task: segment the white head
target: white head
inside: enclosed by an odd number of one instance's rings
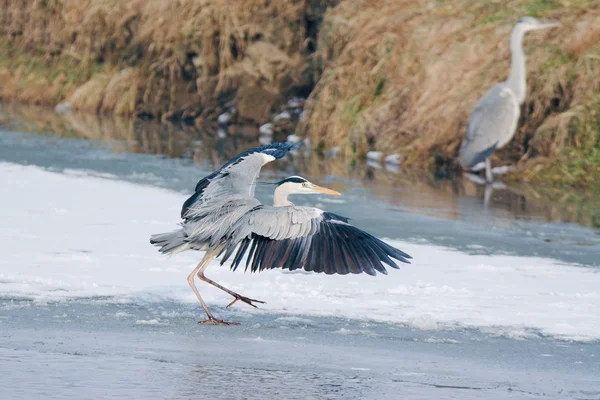
[[[524,32],[535,30],[545,29],[560,26],[560,23],[557,22],[543,21],[530,17],[526,16],[519,19],[514,28],[516,30],[518,29]]]
[[[339,192],[313,184],[304,178],[297,176],[291,176],[276,183],[277,187],[274,196],[274,206],[283,206],[292,205],[292,203],[287,200],[287,196],[291,194],[318,194],[341,195]]]

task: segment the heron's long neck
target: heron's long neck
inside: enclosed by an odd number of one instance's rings
[[[274,196],[274,206],[277,207],[289,206],[294,205],[287,198],[290,193],[289,189],[286,184],[279,186],[275,189]]]
[[[521,28],[517,27],[512,31],[510,44],[511,52],[511,68],[509,76],[505,84],[514,92],[520,105],[524,102],[526,94],[526,74],[525,55],[522,44],[523,42],[524,32]]]

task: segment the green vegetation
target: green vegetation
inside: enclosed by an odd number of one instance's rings
[[[91,63],[84,68],[78,63],[67,57],[56,57],[50,60],[40,50],[26,50],[5,42],[0,44],[0,75],[3,79],[3,84],[0,90],[0,98],[13,99],[32,104],[54,105],[67,97],[80,85],[86,82],[91,76],[104,72],[106,65],[101,63]]]
[[[386,81],[384,77],[379,77],[375,86],[374,95],[375,98],[378,98],[383,92],[385,85],[385,81]]]
[[[346,104],[342,113],[342,118],[346,123],[347,121],[349,128],[355,125],[358,119],[361,112],[362,96],[358,95],[349,100]]]
[[[501,20],[502,19],[501,16],[494,14],[490,14],[485,16],[479,21],[478,21],[476,25],[484,25],[493,23]]]
[[[526,14],[530,16],[540,18],[544,16],[548,11],[553,10],[561,6],[561,1],[557,0],[530,0],[526,2],[523,8]]]

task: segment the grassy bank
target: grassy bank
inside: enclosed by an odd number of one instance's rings
[[[561,28],[526,35],[528,94],[515,140],[493,156],[493,162],[518,166],[511,179],[600,189],[600,97],[600,0],[515,0],[501,1],[458,0],[454,1],[406,0],[250,0],[246,1],[208,0],[82,0],[7,0],[0,4],[2,27],[0,31],[0,98],[34,104],[54,105],[66,101],[77,111],[185,121],[199,125],[213,121],[224,106],[235,105],[241,122],[264,124],[288,97],[298,94],[310,95],[297,135],[309,137],[318,151],[340,146],[342,155],[355,159],[371,150],[401,154],[406,168],[425,166],[442,176],[456,172],[455,160],[472,106],[489,87],[507,77],[510,62],[509,37],[513,25],[522,14],[561,21]]]
[[[343,153],[353,155],[373,150],[403,154],[406,166],[428,166],[443,173],[454,168],[455,159],[471,109],[479,97],[494,84],[506,78],[510,64],[509,36],[513,25],[522,14],[560,21],[562,28],[527,34],[524,47],[527,55],[528,95],[515,141],[494,155],[494,162],[515,164],[528,168],[535,164],[536,173],[526,173],[525,178],[531,180],[549,179],[561,183],[589,185],[590,177],[583,179],[583,171],[592,172],[600,168],[597,155],[600,150],[599,106],[600,86],[600,1],[518,0],[495,2],[469,0],[453,1],[402,1],[366,0],[342,2],[327,12],[319,35],[318,54],[320,79],[307,104],[305,122],[299,130],[323,148],[340,145]],[[558,172],[553,164],[568,165],[569,174]]]
[[[310,63],[314,40],[325,8],[335,1],[280,0],[276,1],[181,0],[175,1],[147,0],[96,0],[68,1],[7,0],[0,5],[2,26],[0,41],[2,52],[0,63],[0,76],[6,83],[0,91],[1,98],[36,104],[55,104],[60,101],[68,101],[75,110],[170,119],[212,119],[219,106],[235,102],[242,119],[264,123],[272,110],[288,96],[307,90],[313,85]]]

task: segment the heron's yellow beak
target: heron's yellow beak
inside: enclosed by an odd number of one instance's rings
[[[312,187],[312,190],[316,192],[331,195],[342,195],[339,192],[326,188],[315,185],[316,186]]]

